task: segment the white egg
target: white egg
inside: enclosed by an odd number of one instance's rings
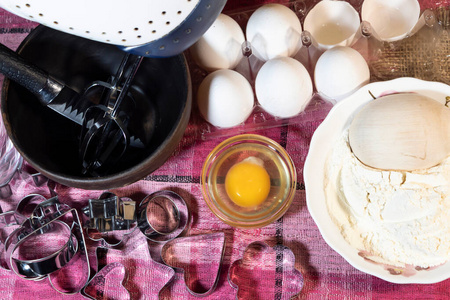
[[[234,69],[243,58],[242,45],[245,41],[245,37],[243,31],[236,21],[230,17],[224,14],[220,14],[208,30],[204,34],[190,49],[192,55],[196,63],[201,67],[207,71],[212,71],[220,69]]]
[[[244,122],[252,112],[254,104],[254,96],[252,88],[246,78],[239,73],[235,71],[227,69],[221,69],[213,72],[206,76],[200,85],[198,90],[197,101],[200,112],[204,119],[215,126],[225,128],[232,127]]]
[[[319,58],[316,64],[314,78],[317,91],[324,96],[338,101],[349,95],[370,81],[370,71],[367,63],[361,54],[353,48],[341,46],[338,46],[324,52]]]
[[[252,13],[248,21],[246,28],[246,36],[252,47],[253,54],[260,59],[266,61],[273,58],[283,56],[287,57],[295,55],[302,46],[301,39],[302,28],[299,19],[293,11],[284,5],[278,4],[267,4],[262,6]]]
[[[263,109],[272,115],[279,117],[285,118],[294,116],[303,111],[312,96],[313,88],[311,77],[305,67],[298,61],[289,57],[280,57],[269,60],[262,66],[257,75],[255,83],[255,92],[259,103]]]

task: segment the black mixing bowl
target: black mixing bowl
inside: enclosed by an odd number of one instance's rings
[[[55,181],[68,186],[86,189],[108,189],[122,186],[138,181],[158,168],[170,157],[182,138],[189,119],[192,102],[191,80],[185,56],[181,55],[167,58],[144,58],[132,83],[131,91],[139,106],[146,109],[137,109],[133,115],[136,120],[144,119],[143,125],[148,127],[146,131],[152,133],[145,148],[128,148],[123,157],[103,176],[83,175],[79,151],[81,127],[50,109],[40,104],[36,97],[18,84],[6,79],[2,91],[2,115],[8,135],[17,149],[27,162],[42,174]],[[50,75],[80,93],[95,80],[108,81],[114,75],[124,55],[117,47],[89,40],[50,29],[39,25],[26,38],[19,47],[17,51],[20,55],[40,68],[47,71]],[[139,114],[143,111],[147,112],[145,116]]]

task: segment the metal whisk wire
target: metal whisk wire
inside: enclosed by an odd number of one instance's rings
[[[124,154],[130,144],[130,136],[127,127],[128,122],[132,116],[135,107],[132,96],[129,92],[129,88],[143,58],[144,57],[126,54],[123,59],[114,77],[112,78],[111,83],[100,81],[93,82],[86,90],[85,95],[93,89],[98,87],[102,88],[102,97],[99,105],[92,106],[86,111],[83,122],[80,141],[80,154],[82,162],[82,170],[83,174],[90,174],[94,176],[99,176],[112,167]],[[134,146],[139,145],[139,141],[134,141]],[[128,98],[125,103],[124,98]]]

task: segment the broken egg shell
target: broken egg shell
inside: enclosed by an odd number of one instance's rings
[[[367,103],[354,117],[349,128],[349,144],[355,156],[364,164],[373,168],[385,170],[396,170],[411,171],[430,168],[438,164],[448,156],[450,151],[450,122],[450,109],[441,103],[429,97],[416,93],[397,93],[378,98]]]

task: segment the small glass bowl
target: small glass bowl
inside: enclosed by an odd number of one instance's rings
[[[293,161],[285,150],[278,143],[264,136],[253,134],[243,134],[227,139],[214,148],[205,160],[202,171],[201,178],[202,193],[207,204],[213,213],[224,222],[234,227],[249,228],[256,228],[266,226],[283,216],[293,201],[297,183],[296,170]],[[236,204],[228,197],[225,187],[225,178],[229,169],[234,165],[249,157],[256,157],[262,160],[265,168],[270,177],[270,191],[268,196],[261,204],[251,207],[243,207]]]

